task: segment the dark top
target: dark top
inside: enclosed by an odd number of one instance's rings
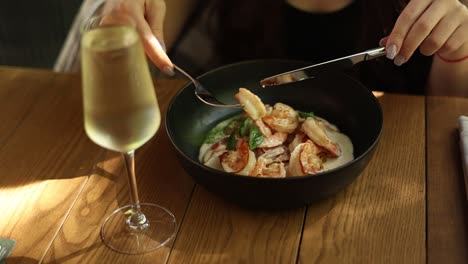
[[[355,1],[344,9],[331,13],[311,13],[299,10],[285,3],[285,48],[287,57],[293,59],[306,60],[312,63],[317,63],[363,51],[357,47],[356,40],[360,35],[360,1]],[[383,57],[375,60],[361,63],[350,70],[351,74],[371,89],[376,90],[417,94],[423,94],[431,62],[431,57],[425,57],[416,51],[412,58],[406,63],[399,67],[394,65],[392,61]],[[365,48],[368,49],[378,47],[378,38],[374,46]]]

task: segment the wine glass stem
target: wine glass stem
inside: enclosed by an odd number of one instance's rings
[[[127,220],[127,225],[129,229],[134,230],[142,230],[148,228],[149,224],[145,216],[142,212],[140,206],[139,198],[135,173],[135,165],[134,156],[135,152],[134,150],[123,154],[123,159],[124,157],[126,167],[129,184],[131,199],[131,214]]]

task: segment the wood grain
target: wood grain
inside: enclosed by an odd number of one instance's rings
[[[21,263],[29,261],[39,261],[54,238],[72,205],[82,189],[93,165],[103,154],[101,150],[87,140],[82,127],[82,111],[76,111],[67,107],[81,104],[78,83],[72,82],[75,77],[68,75],[57,75],[49,72],[25,70],[17,68],[0,68],[0,102],[2,106],[0,128],[0,236],[17,240],[17,244],[8,263]]]
[[[384,127],[376,153],[366,169],[354,182],[343,191],[326,201],[308,207],[299,256],[299,263],[425,263],[425,121],[424,97],[385,94],[379,99],[384,111]]]
[[[468,218],[466,213],[467,203],[459,146],[458,119],[459,115],[468,115],[468,98],[435,97],[427,97],[427,204],[428,208],[427,217],[428,226],[427,235],[428,263],[468,263]]]
[[[173,250],[169,259],[169,263],[294,263],[296,259],[304,215],[304,209],[279,212],[266,212],[246,210],[221,200],[197,185],[181,230],[178,236]]]

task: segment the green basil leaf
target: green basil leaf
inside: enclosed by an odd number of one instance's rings
[[[233,131],[230,135],[227,141],[227,142],[226,146],[227,150],[235,150],[236,148],[237,141],[236,136],[236,132],[238,131]]]
[[[239,133],[241,137],[247,136],[248,131],[249,133],[249,128],[252,126],[253,122],[251,118],[245,118],[240,127]]]
[[[263,142],[264,138],[263,134],[262,134],[256,126],[251,126],[250,130],[249,139],[249,147],[252,151],[253,150],[256,148]]]
[[[309,112],[297,111],[297,112],[299,116],[300,117],[302,118],[315,117],[315,114],[313,112]]]

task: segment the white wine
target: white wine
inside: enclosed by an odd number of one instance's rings
[[[154,136],[160,125],[160,113],[153,84],[144,52],[138,34],[133,28],[125,26],[109,26],[94,29],[84,33],[82,39],[82,70],[84,113],[85,130],[90,139],[102,147],[119,152],[127,152],[138,148]]]
[[[115,151],[122,152],[128,179],[128,184],[131,204],[119,208],[106,218],[102,225],[100,234],[103,241],[109,248],[121,253],[130,254],[137,254],[146,253],[162,247],[175,236],[176,222],[174,215],[166,208],[150,203],[140,203],[135,170],[134,151],[149,140],[159,129],[161,118],[157,100],[147,62],[139,36],[135,29],[136,21],[126,14],[107,14],[92,17],[82,25],[81,55],[84,116],[84,124],[86,132],[90,139],[100,146]]]

